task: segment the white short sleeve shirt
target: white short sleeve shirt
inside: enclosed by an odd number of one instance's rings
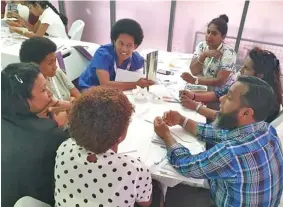
[[[207,57],[204,61],[202,73],[203,76],[209,78],[214,78],[216,77],[219,70],[223,70],[230,71],[233,73],[237,72],[236,71],[236,66],[235,68],[236,60],[236,53],[234,49],[230,46],[223,42],[223,46],[220,50],[222,54],[222,55],[219,60],[218,60],[214,58]],[[207,50],[209,50],[208,45],[204,42],[200,42],[197,46],[194,53],[193,59],[195,59],[199,58],[201,53]]]
[[[150,172],[139,160],[126,155],[120,155],[110,150],[98,155],[96,163],[88,162],[87,157],[92,153],[77,145],[73,139],[69,139],[62,143],[57,152],[54,178],[55,176],[55,196],[56,206],[71,207],[108,207],[113,206],[117,207],[134,206],[135,202],[145,202],[149,201],[152,193],[152,182]]]
[[[41,24],[48,24],[49,26],[46,32],[49,36],[54,37],[68,38],[67,33],[66,35],[65,27],[59,15],[56,14],[51,8],[47,8],[47,10],[46,8],[40,17],[39,18],[39,22],[40,20]]]

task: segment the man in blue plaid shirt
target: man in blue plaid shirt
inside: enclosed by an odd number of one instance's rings
[[[154,123],[155,132],[163,139],[167,146],[168,154],[168,158],[173,167],[186,177],[192,177],[202,179],[209,179],[211,196],[218,207],[257,206],[273,207],[279,205],[283,187],[283,156],[280,141],[274,128],[263,121],[267,117],[273,101],[273,91],[267,83],[255,77],[244,77],[239,78],[230,88],[228,94],[220,98],[220,111],[214,124],[212,125],[196,123],[194,121],[184,117],[175,111],[170,111],[164,114],[163,118],[157,117]],[[175,141],[170,132],[168,126],[178,125],[178,124],[194,135],[207,142],[215,144],[215,146],[209,150],[196,155],[192,155],[189,150]]]

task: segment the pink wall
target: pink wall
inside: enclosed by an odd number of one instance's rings
[[[55,5],[55,7],[59,12],[59,7],[58,0],[57,1],[55,0],[51,0],[50,2],[54,7]]]
[[[96,42],[94,43],[103,44],[110,43],[110,5],[109,1],[65,1],[66,14],[69,19],[69,29],[74,20],[80,19],[85,22],[85,26],[82,38],[83,41]]]
[[[228,35],[236,36],[238,31],[238,26],[239,26],[243,8],[244,4],[243,2],[235,1],[226,1],[216,2],[208,1],[210,2],[196,1],[178,1],[177,3],[176,10],[174,30],[173,36],[172,51],[193,52],[193,45],[195,37],[195,33],[198,31],[205,32],[206,30],[206,26],[212,19],[217,17],[221,14],[225,14],[229,17],[228,30]],[[233,11],[230,9],[233,8]]]
[[[124,18],[131,18],[135,20],[140,23],[143,29],[144,33],[144,40],[138,50],[142,50],[144,48],[154,48],[158,49],[167,50],[168,33],[169,27],[170,9],[170,5],[171,5],[170,1],[116,1],[116,20]]]
[[[243,0],[237,1],[177,1],[175,21],[172,46],[174,51],[192,52],[194,50],[193,46],[195,31],[205,31],[207,23],[212,19],[222,14],[228,15],[230,20],[228,24],[229,27],[228,36],[237,36],[239,26],[244,4]],[[148,48],[156,48],[166,50],[167,46],[168,33],[170,9],[170,1],[162,1],[116,1],[116,20],[123,18],[132,18],[138,21],[142,26],[144,31],[145,37],[144,41],[139,49]],[[283,1],[251,1],[250,4],[243,34],[243,38],[248,38],[261,41],[273,42],[283,44]],[[103,44],[110,42],[110,5],[109,1],[65,1],[66,9],[70,24],[77,19],[82,19],[86,24],[85,30],[83,34],[82,40]]]

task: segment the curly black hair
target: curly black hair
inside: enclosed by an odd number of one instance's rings
[[[20,49],[20,54],[19,54],[21,63],[22,62],[33,62],[39,64],[43,61],[48,54],[56,52],[57,48],[56,44],[54,42],[47,38],[43,37],[31,37],[23,42]]]
[[[112,27],[111,32],[111,40],[113,44],[118,38],[120,34],[127,34],[133,37],[136,45],[138,46],[142,43],[144,36],[143,31],[139,23],[134,20],[130,19],[120,19],[122,20],[118,20]]]
[[[69,114],[70,128],[70,133],[77,144],[97,154],[105,152],[118,141],[122,134],[126,132],[134,108],[122,91],[105,87],[99,86],[87,89],[78,100],[75,101],[74,105]]]

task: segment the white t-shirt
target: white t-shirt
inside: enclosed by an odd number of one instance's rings
[[[47,10],[46,8],[40,17],[39,18],[39,22],[40,20],[41,24],[48,24],[49,26],[46,32],[47,34],[48,32],[49,36],[54,37],[68,38],[67,33],[66,35],[65,27],[59,15],[56,14],[51,8],[47,8]]]
[[[68,207],[72,206],[76,207],[103,207],[118,206],[123,207],[134,206],[135,202],[145,202],[149,201],[152,193],[152,182],[150,172],[138,159],[132,158],[126,155],[119,155],[110,150],[104,153],[97,155],[97,162],[88,162],[87,159],[88,153],[92,154],[92,153],[77,145],[75,141],[70,138],[61,144],[57,151],[55,170],[54,176],[55,178],[55,196],[56,206],[64,207]]]

